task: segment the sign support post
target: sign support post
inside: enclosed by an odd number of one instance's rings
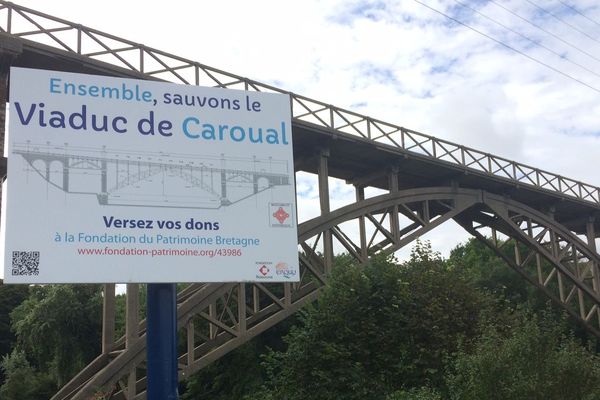
[[[147,331],[146,335],[147,343],[147,400],[178,400],[177,342],[176,293],[176,284],[172,283],[147,284]]]

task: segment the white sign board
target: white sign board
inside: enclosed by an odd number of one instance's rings
[[[5,236],[5,283],[298,281],[299,276],[291,124],[289,95],[249,92],[39,70],[11,68],[8,144],[8,173],[3,220]]]

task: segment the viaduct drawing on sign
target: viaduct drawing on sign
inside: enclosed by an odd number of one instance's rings
[[[100,205],[116,205],[189,208],[221,208],[237,203],[275,186],[292,184],[287,162],[283,160],[235,157],[200,155],[185,155],[159,152],[150,153],[102,148],[97,149],[73,147],[66,144],[58,146],[50,144],[14,143],[12,152],[21,156],[26,163],[25,168],[41,177],[48,184],[71,195],[95,195]]]
[[[560,306],[591,333],[600,337],[600,260],[595,241],[600,231],[600,188],[349,111],[291,93],[294,170],[318,175],[320,215],[298,225],[300,277],[299,283],[260,283],[193,284],[178,292],[178,327],[187,344],[179,356],[180,379],[184,379],[281,321],[318,297],[329,276],[335,249],[341,249],[359,262],[366,262],[373,254],[394,252],[451,219],[498,254],[515,271]],[[157,79],[185,84],[284,93],[288,92],[100,31],[0,0],[1,104],[0,130],[4,127],[8,69],[11,65],[26,67],[135,78]],[[104,288],[102,353],[53,396],[52,400],[90,399],[97,388],[115,387],[111,399],[145,399],[145,322],[137,319],[139,287],[134,284],[127,285],[127,320],[125,336],[115,338],[115,286],[107,283]],[[126,191],[125,184],[140,181],[159,170],[210,194],[219,207],[236,200],[228,196],[237,181],[247,182],[247,196],[256,192],[254,182],[265,178],[269,185],[289,184],[292,172],[274,169],[271,174],[258,176],[248,165],[239,176],[228,167],[230,160],[216,160],[210,172],[197,165],[191,171],[177,170],[177,162],[144,159],[138,172],[132,162],[126,175],[109,151],[80,165],[94,165],[100,178],[94,191],[100,201],[114,202],[113,194]],[[355,187],[356,202],[338,209],[331,209],[328,178],[342,179]],[[55,185],[62,190],[71,191],[73,166],[80,162],[78,152],[63,152],[64,174]],[[30,165],[51,164],[50,158],[40,164],[42,154],[21,153]],[[385,194],[365,199],[365,188],[380,188]],[[515,253],[508,257],[501,246],[512,246]],[[52,173],[38,168],[41,177],[53,179]],[[215,186],[208,185],[209,176],[215,180]]]

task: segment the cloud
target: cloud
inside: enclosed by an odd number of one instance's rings
[[[383,21],[389,14],[387,9],[387,5],[385,1],[352,1],[338,4],[342,10],[337,10],[337,12],[327,17],[329,21],[343,25],[350,26],[357,20],[366,19],[375,22]]]

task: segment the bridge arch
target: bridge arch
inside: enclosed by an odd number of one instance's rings
[[[548,215],[544,214],[516,201],[479,190],[450,187],[433,187],[399,191],[370,198],[338,209],[300,224],[298,228],[300,252],[301,278],[299,283],[252,283],[192,284],[178,294],[178,329],[187,332],[187,351],[179,357],[181,380],[185,378],[284,319],[317,298],[327,280],[328,272],[324,255],[317,249],[327,232],[358,262],[366,262],[370,256],[381,253],[392,253],[447,221],[452,219],[492,249],[523,277],[536,286],[596,335],[600,336],[600,298],[598,294],[598,267],[600,259],[593,245],[586,243]],[[135,370],[139,371],[144,359],[145,333],[131,345],[125,348],[125,338],[116,341],[111,353],[102,355],[57,393],[52,399],[86,399],[100,387],[115,387],[113,399],[123,399],[128,386],[135,383],[136,393],[143,393],[145,378],[138,379]],[[361,228],[358,236],[342,231],[341,224],[355,220]],[[379,234],[382,240],[368,240],[363,226],[369,222]],[[508,243],[517,243],[514,258],[510,258],[500,249]],[[399,222],[400,215],[405,217],[403,226]],[[143,320],[139,328],[143,331],[145,326]],[[117,354],[113,360],[108,354]]]
[[[468,232],[489,247],[513,269],[564,309],[596,336],[600,338],[600,274],[598,270],[600,255],[596,252],[592,221],[588,225],[589,233],[586,242],[554,219],[551,213],[546,214],[509,198],[478,190],[440,187],[406,190],[375,197],[342,208],[302,224],[299,235],[300,243],[306,237],[322,236],[328,231],[340,240],[348,252],[359,261],[365,261],[364,254],[370,255],[380,251],[392,253],[449,219],[453,219]],[[389,213],[393,207],[398,207],[399,212],[413,220],[411,225],[394,230],[393,225],[386,233],[387,240],[373,244],[361,249],[356,245],[349,246],[349,238],[337,229],[338,225],[351,219],[362,219],[369,216],[372,221],[375,214]],[[514,247],[514,256],[510,259],[502,249],[506,245]],[[446,210],[434,207],[436,203],[445,206]]]

